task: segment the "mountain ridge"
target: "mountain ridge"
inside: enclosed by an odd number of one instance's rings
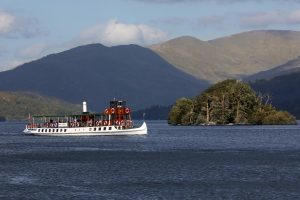
[[[172,39],[166,42],[150,46],[149,48],[156,52],[170,63],[183,71],[193,75],[198,78],[206,80],[213,83],[229,78],[236,78],[240,79],[249,75],[268,70],[283,64],[300,56],[300,31],[278,30],[256,30],[254,31],[249,31],[207,41],[197,40],[197,38],[193,38],[193,41],[199,41],[188,44],[190,54],[186,55],[186,47],[181,45],[176,44],[176,41],[188,40],[186,36]]]
[[[271,98],[272,104],[281,109],[286,110],[295,115],[299,120],[300,116],[300,92],[299,88],[300,82],[300,72],[296,72],[294,73],[282,75],[268,79],[269,80],[258,80],[254,82],[250,83],[254,90],[263,94],[269,94]]]
[[[230,58],[225,55],[220,53],[215,46],[205,41],[200,40],[196,38],[188,36],[183,36],[178,38],[173,39],[161,44],[153,45],[149,47],[174,66],[181,70],[186,72],[200,79],[211,80],[206,77],[212,77],[213,79],[220,80],[231,76],[227,73],[229,67],[234,61]],[[210,62],[211,59],[219,62],[217,63],[223,63],[223,65],[219,66],[214,63]],[[217,69],[214,72],[213,69]],[[209,58],[209,60],[206,59]]]
[[[283,75],[294,73],[300,71],[300,55],[298,58],[291,60],[287,62],[282,65],[280,65],[269,70],[259,72],[251,75],[245,78],[246,81],[253,81],[263,79],[268,79]]]
[[[116,98],[128,100],[128,103],[136,109],[140,109],[155,105],[170,105],[177,97],[186,96],[190,96],[202,90],[208,86],[207,82],[199,80],[188,74],[177,69],[165,61],[152,51],[137,45],[124,45],[112,47],[107,47],[100,44],[92,44],[77,47],[63,52],[49,55],[29,63],[20,66],[12,70],[0,73],[0,90],[19,91],[28,91],[40,94],[46,96],[58,98],[73,103],[80,103],[85,99],[94,111],[101,111],[106,107],[109,100]]]

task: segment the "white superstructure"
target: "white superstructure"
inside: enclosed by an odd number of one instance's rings
[[[102,136],[109,135],[143,135],[147,134],[147,126],[145,122],[143,122],[143,123],[139,128],[122,129],[122,126],[103,126],[81,127],[57,127],[53,128],[43,127],[32,127],[28,125],[27,125],[25,130],[24,131],[25,133],[30,134],[38,135],[59,136],[89,136],[104,135]]]
[[[54,136],[80,136],[113,135],[143,135],[147,134],[147,126],[145,122],[139,127],[134,127],[131,118],[130,113],[130,109],[126,105],[126,101],[118,101],[114,100],[110,102],[110,107],[105,109],[103,113],[99,114],[93,113],[89,113],[87,110],[87,106],[86,102],[83,102],[83,113],[78,115],[50,116],[34,116],[30,119],[30,123],[26,125],[24,132],[27,134],[41,135]]]

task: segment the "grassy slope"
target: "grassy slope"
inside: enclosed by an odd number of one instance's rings
[[[300,32],[292,31],[252,31],[234,35],[205,42],[192,37],[182,37],[171,40],[161,44],[151,46],[150,48],[159,54],[169,62],[182,70],[195,76],[195,77],[207,80],[211,82],[215,82],[229,78],[237,78],[273,68],[297,57],[300,55]]]
[[[173,65],[182,70],[193,75],[198,78],[206,80],[210,80],[217,81],[230,77],[230,68],[232,65],[236,65],[235,60],[227,56],[220,51],[213,45],[209,44],[208,42],[202,41],[192,37],[184,36],[186,37],[180,37],[161,44],[151,46],[150,48],[153,50]]]
[[[0,116],[4,116],[8,120],[14,120],[12,119],[22,120],[27,118],[29,113],[32,115],[38,115],[42,114],[47,115],[63,114],[76,113],[81,113],[81,106],[72,104],[65,102],[61,101],[57,99],[43,97],[35,94],[30,93],[18,92],[0,92]]]
[[[265,70],[270,69],[279,65],[285,63],[290,60],[297,58],[300,54],[300,32],[292,31],[251,31],[248,32],[210,41],[210,43],[217,46],[228,55],[232,57],[238,57],[242,62],[240,66],[238,66],[242,73],[250,74]]]

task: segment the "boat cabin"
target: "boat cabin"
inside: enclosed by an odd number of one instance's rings
[[[87,108],[86,102],[83,102],[83,110],[82,114],[73,115],[51,116],[33,116],[29,125],[33,128],[47,128],[76,127],[83,127],[106,126],[115,126],[119,129],[124,129],[133,128],[133,125],[130,113],[130,109],[126,105],[126,101],[112,100],[114,101],[110,101],[110,106],[103,111],[103,113],[88,113]]]

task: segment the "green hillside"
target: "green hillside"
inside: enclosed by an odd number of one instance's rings
[[[237,65],[236,61],[232,59],[222,52],[215,46],[209,43],[189,36],[185,36],[174,39],[161,44],[151,46],[150,48],[176,67],[202,80],[207,80],[213,82],[225,79],[229,77],[233,74],[232,67]]]
[[[285,63],[296,58],[300,55],[300,32],[294,31],[280,31],[270,30],[268,31],[252,31],[238,34],[209,41],[203,41],[190,37],[179,37],[161,44],[154,45],[149,47],[169,62],[178,68],[194,76],[203,80],[207,80],[213,83],[229,78],[239,78],[250,75],[258,72],[267,70]]]
[[[35,94],[30,93],[16,92],[0,92],[0,117],[5,117],[6,120],[23,120],[28,118],[29,113],[32,115],[59,115],[73,113],[81,113],[81,106],[68,103],[62,101],[57,99],[43,97]]]

